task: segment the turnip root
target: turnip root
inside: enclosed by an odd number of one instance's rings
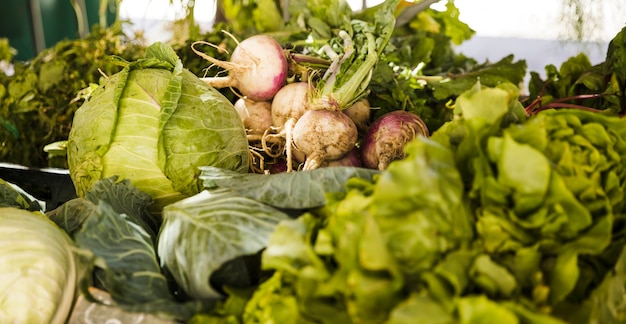
[[[359,148],[355,146],[349,153],[342,157],[336,160],[332,160],[328,161],[325,165],[326,167],[341,166],[362,167],[363,165],[361,157],[361,153]]]
[[[318,168],[323,165],[326,161],[339,159],[346,155],[354,148],[358,138],[358,132],[355,124],[348,116],[339,111],[319,110],[308,110],[296,121],[293,131],[293,142],[296,148],[306,155],[306,159],[303,170],[309,170]]]
[[[238,113],[244,125],[245,129],[254,134],[260,134],[264,133],[266,129],[272,126],[271,111],[271,103],[268,101],[254,101],[244,98],[240,98],[235,102],[234,107]]]
[[[287,76],[287,60],[282,47],[278,41],[268,35],[255,35],[245,39],[239,43],[233,52],[228,62],[216,59],[196,50],[194,44],[209,44],[201,41],[192,43],[192,49],[199,55],[213,64],[223,68],[228,71],[228,76],[201,78],[208,84],[217,88],[231,87],[238,89],[241,94],[251,100],[258,101],[270,100],[285,84]]]
[[[370,124],[371,110],[368,99],[361,99],[351,106],[341,111],[346,114],[355,124],[359,132],[364,134],[367,130]]]
[[[288,119],[293,118],[297,120],[308,109],[309,103],[309,96],[311,89],[310,85],[306,82],[294,82],[286,85],[277,92],[272,101],[271,110],[271,116],[273,125],[277,127],[282,127]]]
[[[429,136],[429,132],[426,125],[419,116],[410,112],[397,110],[385,114],[374,121],[365,135],[361,143],[362,155],[362,159],[365,167],[373,169],[385,170],[389,164],[395,160],[403,159],[405,156],[404,146],[418,136]]]

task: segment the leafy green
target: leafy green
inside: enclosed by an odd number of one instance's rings
[[[429,270],[449,251],[467,244],[473,235],[461,180],[450,153],[434,142],[425,141],[410,145],[407,159],[393,164],[373,182],[355,178],[348,180],[345,193],[330,194],[326,205],[295,220],[282,221],[270,238],[269,245],[263,253],[262,264],[264,268],[276,271],[272,278],[260,286],[251,299],[243,317],[263,322],[284,315],[304,322],[335,323],[348,323],[352,322],[379,323],[385,321],[395,306],[404,299],[405,289],[414,286],[423,272]]]
[[[220,287],[215,287],[211,280],[216,271],[230,260],[249,255],[254,255],[266,247],[269,237],[274,230],[278,222],[288,218],[286,214],[270,206],[225,189],[218,189],[213,191],[205,190],[191,197],[166,206],[163,210],[163,223],[159,232],[158,253],[162,265],[170,273],[186,294],[196,299],[213,299],[221,297]]]
[[[68,161],[70,173],[79,196],[85,195],[99,179],[117,176],[130,179],[137,188],[151,195],[155,200],[155,213],[167,204],[192,195],[200,190],[198,166],[211,165],[244,172],[248,169],[248,144],[242,123],[232,105],[226,98],[183,67],[173,48],[161,43],[156,43],[147,48],[145,58],[127,63],[123,70],[107,79],[76,112],[68,141]]]
[[[391,163],[388,169],[369,180],[356,178],[348,179],[345,192],[327,192],[325,205],[312,209],[295,219],[280,221],[262,255],[262,269],[275,271],[272,277],[258,286],[247,303],[242,318],[251,322],[285,321],[299,323],[480,323],[493,320],[505,323],[541,323],[590,322],[593,315],[608,319],[621,319],[620,292],[623,288],[621,257],[624,241],[624,198],[626,186],[625,157],[626,121],[618,116],[575,109],[545,110],[527,117],[515,86],[505,83],[490,88],[477,83],[458,97],[451,108],[454,118],[427,138],[417,138],[406,146],[407,158]]]
[[[249,173],[243,174],[215,167],[206,166],[201,168],[200,179],[204,182],[204,187],[209,189],[224,188],[232,190],[243,196],[278,208],[293,209],[306,209],[325,206],[327,192],[343,192],[346,180],[356,177],[366,180],[370,180],[379,172],[374,170],[350,167],[334,167],[288,173],[281,173],[266,175]]]
[[[119,181],[115,178],[106,178],[98,181],[85,198],[76,198],[68,202],[49,214],[50,219],[70,233],[78,246],[88,258],[94,282],[88,276],[84,287],[95,285],[109,293],[117,307],[136,312],[147,312],[174,319],[186,319],[198,312],[212,310],[218,301],[189,301],[179,300],[174,291],[170,289],[171,279],[161,269],[156,251],[157,237],[149,207],[153,202],[150,196],[137,190],[127,179]],[[85,289],[81,292],[89,297],[89,291]]]
[[[626,78],[624,74],[624,62],[626,55],[626,42],[623,29],[610,41],[607,51],[605,61],[593,66],[588,57],[583,53],[570,57],[561,64],[559,68],[553,64],[548,64],[545,68],[545,80],[536,72],[531,72],[531,79],[529,83],[529,97],[532,101],[527,106],[528,112],[534,112],[549,108],[570,107],[582,108],[587,110],[602,111],[623,114],[626,108]]]

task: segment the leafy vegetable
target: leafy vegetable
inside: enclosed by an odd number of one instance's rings
[[[391,164],[375,183],[358,179],[347,180],[347,192],[330,195],[332,199],[323,207],[298,219],[281,222],[270,239],[270,243],[263,255],[263,268],[276,270],[273,277],[259,287],[251,299],[244,315],[260,322],[279,319],[280,314],[302,318],[303,322],[339,323],[362,322],[380,323],[385,321],[396,304],[403,300],[405,291],[415,283],[421,273],[429,269],[450,250],[465,245],[473,235],[470,226],[470,220],[459,175],[449,152],[435,142],[423,141],[411,146],[406,160]]]
[[[112,76],[92,94],[90,98],[76,113],[68,141],[68,161],[71,176],[79,196],[84,196],[99,179],[115,176],[130,179],[137,188],[151,195],[155,200],[156,212],[165,205],[198,192],[200,188],[197,179],[199,166],[212,165],[243,172],[248,169],[248,145],[243,126],[232,104],[222,95],[202,82],[199,78],[183,68],[181,62],[170,47],[161,43],[155,43],[149,47],[145,58],[127,64],[122,71]]]
[[[207,166],[201,168],[202,172],[200,178],[204,182],[204,187],[209,189],[222,188],[234,191],[238,194],[274,207],[288,209],[307,209],[320,207],[326,204],[326,192],[343,192],[346,181],[352,178],[359,178],[370,181],[379,172],[374,170],[350,167],[335,167],[288,173],[280,173],[267,175],[247,173],[249,174],[242,174],[219,168]]]
[[[108,292],[117,307],[136,312],[147,312],[178,320],[190,318],[195,313],[212,309],[217,301],[205,302],[181,300],[176,296],[175,289],[170,287],[171,280],[161,269],[156,251],[157,232],[156,221],[148,210],[153,201],[150,196],[137,190],[128,179],[107,178],[98,181],[85,197],[71,200],[49,214],[50,218],[71,234],[77,245],[87,257],[93,277],[87,277],[83,287],[94,285]],[[82,293],[90,297],[89,291],[85,288]]]
[[[166,206],[163,211],[163,223],[160,230],[158,242],[158,254],[162,264],[186,293],[195,299],[213,299],[221,297],[220,287],[214,287],[210,277],[227,262],[239,257],[256,254],[266,247],[269,237],[278,222],[289,216],[272,207],[242,196],[229,190],[204,191],[194,196]],[[234,268],[238,271],[246,270]]]
[[[532,101],[527,104],[527,110],[531,113],[550,108],[574,107],[586,110],[603,111],[623,115],[626,108],[626,78],[624,74],[624,57],[626,57],[626,29],[621,29],[610,42],[607,51],[605,61],[593,66],[587,56],[583,53],[570,57],[558,67],[553,64],[548,64],[545,68],[546,76],[544,80],[537,72],[531,72],[531,79],[529,85],[529,97]]]
[[[0,308],[0,317],[3,321],[25,323],[35,322],[40,323],[65,323],[69,316],[74,300],[79,273],[77,259],[74,254],[72,241],[63,231],[40,212],[32,212],[14,207],[0,207],[0,282],[0,298],[2,302]]]

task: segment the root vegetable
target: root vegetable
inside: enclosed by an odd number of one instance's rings
[[[292,118],[296,119],[300,118],[309,107],[309,96],[311,89],[310,85],[306,82],[295,82],[286,85],[277,92],[272,101],[271,110],[271,116],[273,125],[277,127],[282,127],[288,119]]]
[[[261,134],[268,128],[272,126],[271,111],[271,103],[268,101],[254,101],[244,98],[240,98],[235,102],[234,106],[242,120],[244,127],[252,133],[257,134]]]
[[[390,112],[380,117],[374,121],[365,135],[361,144],[363,162],[365,167],[373,169],[385,170],[392,161],[401,159],[405,157],[404,146],[417,136],[429,136],[429,132],[426,125],[419,116],[410,112],[397,110]]]
[[[195,49],[196,44],[209,44],[201,41],[192,43],[192,49],[199,55],[213,64],[223,68],[228,71],[228,76],[201,78],[208,84],[217,88],[232,87],[238,89],[241,94],[249,99],[256,101],[263,101],[270,100],[284,86],[286,81],[288,64],[282,47],[278,41],[268,35],[255,35],[245,39],[239,43],[233,52],[229,61],[222,61],[209,56]]]
[[[343,166],[362,167],[363,165],[361,157],[361,153],[359,148],[355,146],[348,154],[343,157],[336,160],[331,160],[327,162],[325,166],[329,167],[336,166]]]
[[[299,118],[294,127],[293,132],[293,142],[296,148],[306,155],[306,159],[303,170],[309,170],[318,168],[323,165],[326,161],[340,159],[354,148],[358,137],[358,131],[353,121],[346,115],[341,112],[325,110],[308,110]]]
[[[364,134],[367,130],[370,124],[371,110],[368,99],[361,99],[354,104],[343,111],[355,124],[359,132]]]

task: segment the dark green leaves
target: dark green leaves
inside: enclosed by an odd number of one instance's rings
[[[163,223],[159,234],[158,251],[162,263],[168,270],[187,294],[196,299],[208,299],[221,297],[220,288],[212,286],[211,277],[218,269],[228,261],[257,253],[266,247],[270,236],[279,221],[287,219],[287,215],[270,206],[228,190],[205,191],[194,196],[165,207],[163,213]]]
[[[77,245],[87,256],[89,268],[97,273],[96,280],[93,284],[107,291],[118,306],[131,311],[146,312],[177,319],[185,319],[200,311],[208,311],[214,307],[215,301],[202,302],[196,301],[183,302],[178,300],[170,289],[170,279],[162,273],[155,247],[157,229],[154,220],[148,210],[152,201],[150,197],[138,191],[126,180],[118,182],[116,178],[109,178],[98,181],[93,190],[87,194],[86,198],[77,198],[66,203],[49,215],[52,220],[72,235]],[[87,284],[91,284],[91,276],[86,276]],[[90,294],[85,289],[84,294]]]
[[[243,174],[215,167],[202,167],[200,178],[203,182],[205,187],[210,189],[218,187],[232,190],[243,196],[278,208],[293,209],[305,209],[323,206],[326,202],[325,194],[329,192],[343,192],[346,181],[351,178],[356,177],[368,180],[380,173],[376,170],[348,167],[341,167],[323,168],[307,171],[266,175],[249,173]]]

